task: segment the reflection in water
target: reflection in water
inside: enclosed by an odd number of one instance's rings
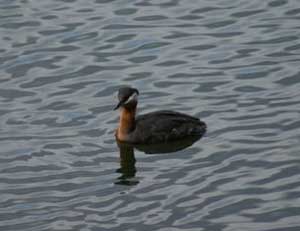
[[[135,178],[136,170],[135,164],[136,160],[134,154],[134,148],[147,154],[164,154],[176,152],[184,149],[190,146],[201,138],[201,136],[193,136],[181,140],[164,143],[159,144],[145,145],[136,145],[132,144],[124,143],[117,141],[120,153],[120,168],[115,171],[122,174],[114,184],[131,185],[135,185],[140,182]]]
[[[136,162],[134,154],[134,149],[133,147],[129,145],[125,145],[117,143],[120,151],[120,167],[121,168],[117,169],[117,172],[122,174],[119,178],[118,176],[118,181],[114,183],[118,184],[129,185],[134,185],[138,183],[140,183],[134,178],[136,173],[135,162]]]

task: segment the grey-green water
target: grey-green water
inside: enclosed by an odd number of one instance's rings
[[[157,230],[162,231],[259,231],[300,231],[300,92],[300,2],[296,0],[226,0],[210,1],[174,0],[164,1],[50,0],[1,0],[0,6],[0,230],[42,231],[46,230],[149,231]],[[203,138],[185,149],[173,153],[147,155],[140,150],[125,150],[128,155],[120,161],[120,152],[114,138],[114,131],[117,126],[118,113],[112,110],[116,102],[116,91],[120,85],[132,85],[140,90],[139,113],[163,109],[176,110],[199,117],[207,123],[208,131]]]

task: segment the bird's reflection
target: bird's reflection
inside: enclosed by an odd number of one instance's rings
[[[135,165],[136,161],[134,153],[134,148],[147,154],[164,154],[168,153],[177,152],[186,148],[190,146],[201,138],[201,136],[192,136],[194,137],[189,137],[182,140],[152,145],[135,145],[121,142],[117,141],[118,146],[120,154],[120,168],[116,171],[122,175],[116,180],[115,184],[130,185],[135,185],[139,183],[138,179],[136,177],[136,169]]]
[[[135,165],[136,159],[135,161],[134,151],[134,147],[129,145],[121,144],[123,143],[118,143],[118,145],[120,153],[120,168],[116,170],[118,171],[116,172],[121,173],[121,176],[119,177],[117,182],[114,183],[118,184],[129,185],[134,185],[139,183],[135,178],[136,169]]]

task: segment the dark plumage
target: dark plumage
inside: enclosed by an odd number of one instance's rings
[[[136,126],[133,132],[134,140],[138,143],[157,143],[180,139],[184,138],[188,136],[202,135],[205,133],[206,127],[205,123],[201,121],[197,118],[184,114],[178,112],[168,111],[158,111],[139,116],[136,119]]]

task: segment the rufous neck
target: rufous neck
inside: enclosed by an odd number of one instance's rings
[[[120,134],[124,134],[122,135],[128,134],[131,132],[135,129],[135,120],[136,108],[128,108],[122,107],[124,108],[121,108],[120,116],[119,133]]]

